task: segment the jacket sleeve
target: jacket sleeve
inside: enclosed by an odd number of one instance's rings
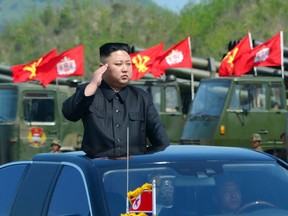
[[[147,148],[148,153],[151,153],[164,150],[165,149],[170,145],[168,136],[165,128],[155,107],[153,103],[153,100],[151,95],[149,95],[149,99],[147,104],[146,123],[146,130],[147,136],[151,144],[152,145]]]
[[[87,83],[88,84],[83,84],[77,87],[76,92],[70,97],[63,102],[62,108],[62,112],[65,118],[71,121],[77,122],[83,115],[86,111],[93,98],[93,95],[89,97],[86,97],[84,94],[85,87],[89,84]]]

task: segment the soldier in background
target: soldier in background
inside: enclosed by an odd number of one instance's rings
[[[60,140],[56,139],[52,141],[51,145],[52,149],[51,153],[60,153],[61,151],[60,152],[61,144]]]
[[[260,134],[256,133],[254,133],[251,137],[251,144],[254,150],[261,151],[263,151],[263,149],[261,145],[261,143],[262,139]]]

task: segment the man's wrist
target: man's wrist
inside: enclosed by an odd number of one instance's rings
[[[84,95],[87,97],[91,96],[91,95],[95,94],[96,91],[98,87],[97,84],[96,84],[92,82],[90,82],[86,87],[84,91]]]

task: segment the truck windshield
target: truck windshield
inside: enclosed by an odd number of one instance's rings
[[[142,89],[146,91],[152,95],[154,105],[158,112],[160,112],[161,102],[161,88],[158,86],[151,86],[141,85],[137,85],[137,87]]]
[[[55,121],[54,104],[55,99],[54,98],[52,94],[46,93],[26,93],[24,96],[23,104],[24,112],[24,121],[29,122],[33,122],[33,124],[37,124],[37,122],[41,122],[41,124],[46,123],[50,123]]]
[[[3,122],[10,122],[15,121],[16,117],[17,99],[17,91],[14,89],[0,89],[0,99],[1,103],[0,114],[0,123]]]
[[[224,81],[218,81],[202,82],[199,87],[194,100],[191,108],[189,114],[193,116],[200,116],[204,115],[211,116],[219,116],[223,108],[227,95],[228,90],[230,85],[230,82],[226,80],[222,80]]]
[[[260,83],[240,83],[236,84],[234,89],[232,99],[230,104],[229,107],[230,110],[240,109],[247,110],[265,110],[266,108],[266,92],[265,85]]]

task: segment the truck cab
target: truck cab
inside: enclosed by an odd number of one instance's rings
[[[183,109],[180,91],[180,88],[177,81],[171,76],[165,80],[159,79],[144,78],[136,81],[130,81],[130,85],[131,84],[140,88],[146,91],[152,95],[153,101],[156,108],[160,116],[162,122],[165,126],[169,139],[171,144],[179,143],[180,138],[184,124],[184,120]]]
[[[259,133],[262,138],[262,146],[265,151],[272,154],[283,157],[285,147],[280,139],[281,132],[285,132],[287,107],[286,101],[285,86],[282,78],[276,77],[265,77],[243,76],[242,77],[212,78],[201,80],[200,84],[187,117],[181,138],[181,144],[204,145],[231,146],[236,146],[252,148],[250,141],[252,133]]]
[[[52,84],[44,88],[40,85],[36,83],[0,83],[0,99],[1,103],[0,116],[0,164],[12,161],[27,159],[31,159],[36,153],[48,152],[51,151],[51,143],[53,139],[60,139],[63,149],[67,148],[71,148],[74,150],[80,148],[83,131],[81,123],[72,123],[65,119],[61,111],[63,101],[71,95],[75,90],[75,88],[67,85],[56,85]]]

